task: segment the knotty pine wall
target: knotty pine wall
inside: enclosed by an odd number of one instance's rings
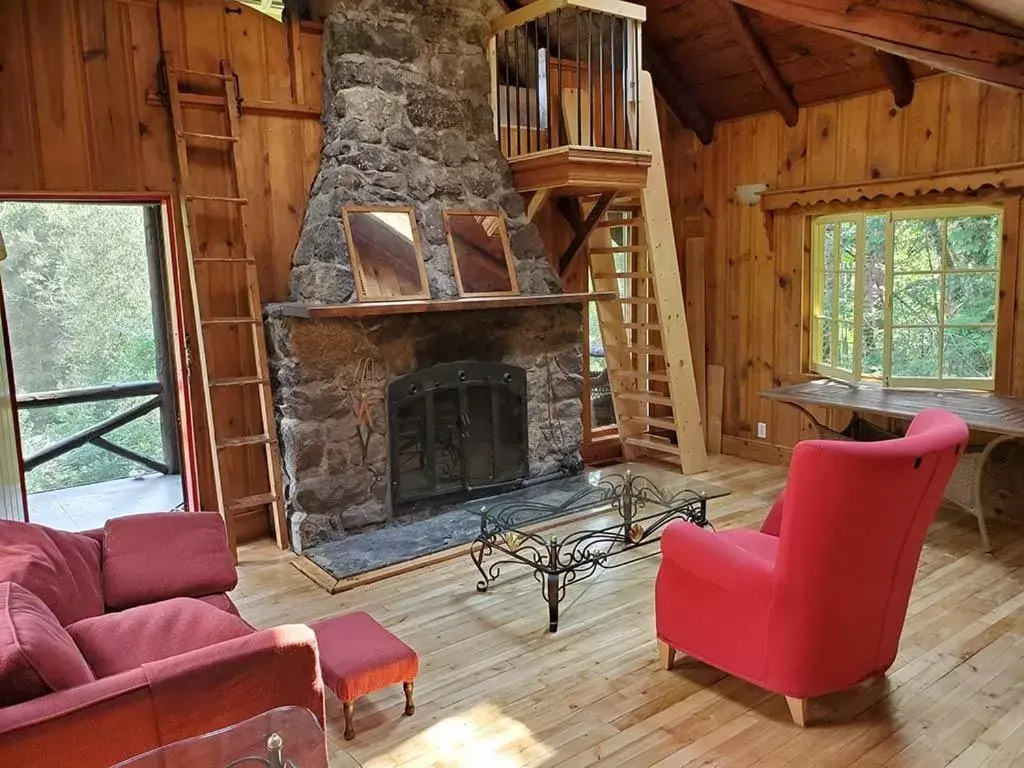
[[[785,461],[797,440],[814,436],[804,417],[785,405],[768,403],[758,396],[758,391],[800,381],[804,372],[802,355],[806,276],[802,216],[788,215],[778,217],[776,249],[771,250],[760,209],[736,202],[734,191],[738,185],[765,182],[775,189],[907,176],[1024,161],[1024,95],[951,76],[938,76],[918,82],[915,98],[907,109],[897,110],[888,91],[802,108],[798,125],[789,129],[777,113],[719,123],[713,144],[703,149],[690,132],[677,134],[667,151],[673,161],[677,238],[704,236],[706,248],[704,325],[707,363],[725,366],[723,431],[725,451],[769,461]],[[1024,300],[1024,280],[1018,278],[1013,322],[1008,324],[1016,342],[1000,337],[1000,345],[1012,350],[1012,360],[1001,359],[1000,367],[1007,366],[1007,394],[1024,395],[1024,329],[1015,307]],[[767,440],[756,440],[756,423],[767,423]],[[823,414],[843,424],[843,413]],[[686,280],[701,279],[690,266]]]
[[[249,252],[257,261],[263,302],[285,299],[291,258],[311,183],[318,166],[321,137],[319,117],[322,94],[321,37],[318,25],[302,25],[291,29],[253,9],[228,0],[2,0],[0,14],[0,195],[50,193],[59,196],[170,195],[176,204],[176,175],[169,114],[157,95],[157,65],[163,51],[179,66],[214,72],[225,58],[238,74],[243,103],[241,155],[249,206]],[[209,253],[224,254],[237,245],[238,219],[212,206],[205,211],[197,206],[196,217],[207,238],[199,245]],[[214,501],[202,393],[195,376],[191,382],[201,499],[209,509]],[[266,489],[262,451],[254,450],[247,456],[236,456],[230,473],[240,496]],[[226,152],[194,152],[192,170],[207,190],[228,187]],[[254,428],[259,418],[255,392],[214,401],[240,429]],[[198,359],[181,232],[177,225],[178,276],[191,360]],[[265,509],[237,515],[235,530],[241,540],[264,534],[270,527]],[[189,129],[221,134],[224,130],[218,110],[188,109]],[[208,295],[213,311],[233,308],[238,298],[221,291]],[[242,364],[222,355],[225,366],[213,375],[244,375]],[[222,351],[243,348],[243,340],[223,334],[216,340]]]

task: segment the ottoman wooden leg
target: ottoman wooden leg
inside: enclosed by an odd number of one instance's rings
[[[353,723],[355,701],[343,701],[343,707],[345,722],[344,738],[347,740],[352,740],[355,736],[355,731]]]
[[[403,684],[406,701],[404,716],[410,716],[414,714],[415,710],[415,706],[413,701],[414,683],[413,681],[407,681]]]

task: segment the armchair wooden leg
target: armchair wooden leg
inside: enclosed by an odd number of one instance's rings
[[[403,683],[406,702],[404,713],[405,716],[412,716],[415,712],[415,707],[413,699],[414,685],[414,681],[407,681]]]
[[[671,670],[675,661],[676,650],[660,639],[658,640],[659,658],[661,667],[666,670]]]
[[[791,716],[795,724],[802,728],[806,727],[807,719],[807,699],[794,698],[786,696],[786,699]]]
[[[355,701],[343,701],[343,708],[345,723],[344,739],[351,740],[355,738],[355,731],[353,722],[354,716],[354,708]]]

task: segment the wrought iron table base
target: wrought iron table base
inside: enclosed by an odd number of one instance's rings
[[[687,490],[668,495],[645,477],[627,472],[622,475],[605,476],[595,485],[578,493],[562,505],[555,506],[526,501],[505,503],[492,510],[480,509],[480,531],[470,548],[470,555],[482,578],[477,584],[477,591],[484,592],[501,576],[501,566],[519,564],[531,567],[548,606],[550,633],[558,630],[560,602],[564,599],[567,586],[591,576],[600,568],[609,569],[625,566],[657,554],[651,551],[622,559],[617,557],[659,541],[661,531],[670,521],[684,520],[702,527],[707,527],[707,493]],[[603,528],[574,531],[561,538],[523,531],[516,527],[516,513],[532,515],[532,523],[546,522],[566,514],[598,512],[605,507],[619,515],[621,521]],[[485,565],[485,559],[497,553],[504,556]]]

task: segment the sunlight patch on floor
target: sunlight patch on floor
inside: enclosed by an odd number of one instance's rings
[[[520,768],[526,764],[528,752],[530,764],[554,754],[554,750],[533,737],[529,729],[519,721],[505,715],[499,707],[493,704],[479,704],[465,712],[444,719],[398,745],[387,753],[363,761],[363,768],[379,768],[400,763],[407,766],[445,766],[449,768]]]

